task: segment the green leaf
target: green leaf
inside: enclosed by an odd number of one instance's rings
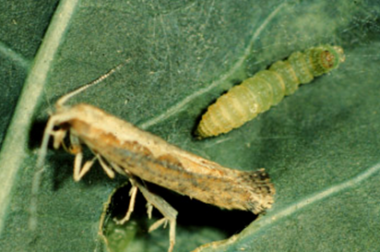
[[[106,251],[106,246],[98,234],[104,204],[114,188],[123,184],[125,177],[110,180],[100,169],[92,169],[79,184],[72,181],[73,156],[62,151],[49,150],[39,191],[37,229],[31,232],[28,226],[32,181],[36,171],[35,162],[45,124],[56,100],[62,95],[98,77],[127,59],[128,63],[102,83],[80,94],[71,101],[89,103],[162,137],[170,143],[231,168],[245,170],[265,167],[272,179],[277,191],[273,208],[256,220],[252,213],[222,210],[164,190],[159,194],[179,211],[176,251],[190,251],[201,245],[231,237],[226,241],[204,246],[197,251],[380,251],[377,235],[380,231],[380,194],[376,188],[379,182],[380,152],[379,54],[380,44],[379,22],[380,4],[374,1],[150,1],[67,1],[55,2],[24,1],[19,5],[9,1],[0,1],[0,6],[8,11],[1,16],[0,66],[2,83],[0,137],[3,141],[0,156],[0,251]],[[242,127],[220,137],[197,141],[192,133],[202,113],[219,95],[246,78],[297,51],[321,44],[335,44],[344,47],[347,60],[338,69],[304,86],[270,110]],[[147,229],[153,220],[147,220],[142,196],[138,195],[137,206],[130,223],[123,227],[114,227],[109,230],[108,244],[116,251],[168,251],[168,230],[161,228],[148,234]],[[127,188],[122,201],[116,204],[128,204]],[[154,220],[161,217],[154,213]]]

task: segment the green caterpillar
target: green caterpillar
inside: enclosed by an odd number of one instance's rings
[[[195,133],[198,137],[203,138],[214,136],[231,131],[232,129],[237,128],[278,103],[282,100],[284,96],[294,93],[297,89],[299,84],[303,84],[311,82],[314,78],[330,71],[338,67],[341,62],[344,62],[345,58],[342,48],[338,46],[322,45],[323,46],[314,47],[304,51],[292,53],[288,59],[284,61],[279,61],[275,63],[267,70],[260,71],[252,77],[245,80],[239,85],[232,88],[225,94],[218,98],[216,102],[210,106],[205,114],[203,115]]]

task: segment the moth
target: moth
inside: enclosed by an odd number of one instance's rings
[[[45,129],[37,163],[37,166],[42,167],[47,153],[49,139],[53,137],[53,148],[58,149],[61,145],[67,151],[75,156],[73,177],[75,181],[79,181],[97,161],[108,176],[113,179],[116,173],[126,176],[131,184],[129,208],[124,218],[117,222],[121,224],[127,222],[133,212],[136,196],[139,189],[148,203],[148,213],[149,217],[154,206],[164,217],[151,225],[149,232],[164,224],[169,223],[169,239],[170,243],[168,251],[172,252],[175,242],[175,231],[177,211],[170,206],[162,197],[151,192],[143,181],[147,181],[172,190],[180,194],[226,209],[237,209],[250,211],[257,214],[271,207],[275,190],[264,168],[257,171],[241,171],[227,168],[181,149],[150,133],[142,130],[94,106],[84,103],[71,106],[64,105],[66,101],[73,96],[98,83],[116,70],[114,69],[98,79],[60,98],[55,104],[56,112],[50,116]],[[83,150],[86,145],[93,154],[93,158],[84,162]],[[34,195],[36,195],[38,186],[34,186]],[[34,182],[38,184],[38,175]],[[65,138],[70,139],[67,145]]]
[[[239,85],[233,87],[225,94],[218,98],[216,102],[210,106],[202,118],[196,130],[195,134],[200,138],[204,138],[226,133],[241,126],[254,118],[260,113],[264,112],[281,101],[285,95],[289,95],[295,92],[300,84],[305,84],[311,82],[316,77],[329,72],[339,66],[345,59],[343,49],[338,46],[323,45],[311,48],[302,52],[293,52],[288,59],[284,61],[279,61],[275,63],[267,70],[260,71],[252,77],[245,80]]]

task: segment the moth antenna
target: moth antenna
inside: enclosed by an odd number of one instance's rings
[[[46,128],[44,132],[43,138],[41,146],[39,150],[36,166],[37,170],[34,174],[32,182],[31,200],[30,205],[29,229],[33,231],[36,229],[37,225],[37,196],[38,194],[41,181],[42,175],[45,169],[44,168],[44,161],[47,153],[47,149],[50,136],[51,132],[53,131],[54,125],[54,117],[51,117],[48,122]]]
[[[69,99],[81,92],[92,86],[93,86],[101,82],[117,71],[123,66],[130,61],[130,59],[126,59],[126,60],[110,70],[108,72],[94,80],[89,83],[84,85],[73,91],[65,95],[58,99],[58,100],[56,103],[56,107],[58,110],[63,107],[64,107],[64,103]]]

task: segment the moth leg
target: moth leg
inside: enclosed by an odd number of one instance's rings
[[[169,238],[170,244],[168,252],[172,252],[175,242],[175,231],[176,223],[177,211],[171,206],[162,198],[152,193],[146,189],[147,188],[134,179],[131,179],[135,184],[148,202],[147,204],[149,217],[151,217],[152,206],[159,210],[159,211],[164,217],[156,222],[150,227],[148,231],[150,232],[160,227],[163,223],[165,227],[169,222]]]
[[[137,197],[138,188],[135,184],[135,179],[133,179],[133,175],[129,173],[130,172],[124,170],[116,164],[112,162],[109,162],[113,169],[119,173],[128,176],[131,183],[132,187],[129,193],[130,197],[130,201],[128,209],[126,215],[120,220],[116,220],[115,218],[115,222],[118,224],[123,224],[127,222],[130,218],[131,215],[134,210],[136,195]]]
[[[111,161],[107,160],[110,165],[112,166],[113,170],[119,173],[120,174],[125,176],[125,175],[129,177],[132,177],[133,175],[127,171],[120,167],[116,164],[113,162],[109,162]]]
[[[130,201],[128,209],[126,215],[120,220],[115,220],[117,224],[123,224],[127,222],[130,218],[131,215],[134,210],[136,195],[137,197],[138,187],[132,182],[131,178],[130,180],[132,184],[132,187],[129,193],[130,197]]]
[[[115,174],[111,167],[110,168],[107,164],[99,154],[96,154],[96,157],[98,160],[103,169],[108,176],[109,178],[113,179],[115,176]]]
[[[100,218],[98,230],[98,234],[103,238],[107,245],[108,243],[108,239],[105,237],[104,230],[105,223],[109,221],[110,215],[108,214],[108,210],[110,206],[112,199],[116,192],[121,188],[127,185],[128,184],[129,186],[129,184],[126,180],[126,182],[119,186],[113,189],[106,202],[103,203],[103,211]]]
[[[67,131],[66,129],[59,129],[55,131],[53,131],[50,133],[53,137],[53,145],[54,149],[58,149],[62,144],[65,149],[66,149],[66,147],[63,140],[65,138]]]
[[[74,181],[78,182],[90,169],[94,163],[97,157],[96,156],[92,159],[88,161],[81,167],[83,159],[83,152],[80,152],[76,154],[74,162],[74,171],[73,175]]]
[[[147,203],[146,205],[147,209],[147,214],[149,219],[153,218],[152,217],[153,205],[148,202]]]
[[[128,176],[132,186],[130,193],[131,197],[129,208],[127,212],[125,217],[121,220],[116,222],[119,224],[122,224],[129,220],[130,216],[133,211],[135,202],[136,195],[138,190],[138,188],[147,201],[147,211],[150,219],[153,207],[154,206],[164,217],[156,222],[150,227],[148,231],[151,232],[159,227],[164,224],[164,228],[169,222],[169,238],[170,244],[168,252],[172,252],[175,242],[175,235],[176,219],[178,212],[171,206],[162,198],[157,195],[152,193],[131,174],[127,171],[120,168],[116,163],[110,162],[115,171],[123,171],[124,174]]]

